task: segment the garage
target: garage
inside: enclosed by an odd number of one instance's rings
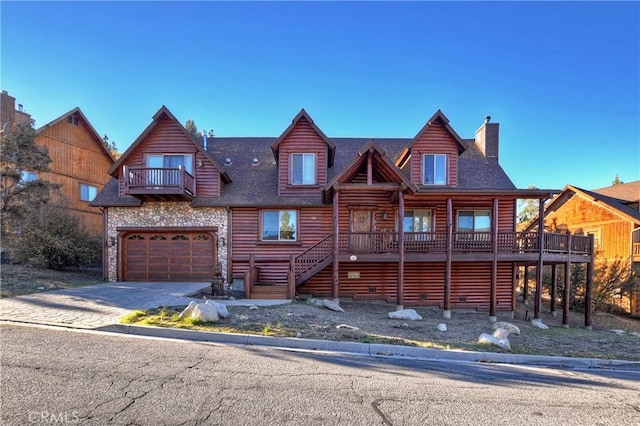
[[[161,231],[135,230],[120,234],[120,243],[122,248],[121,275],[121,281],[209,281],[214,274],[214,267],[217,258],[215,230],[209,230],[187,231],[183,230]]]

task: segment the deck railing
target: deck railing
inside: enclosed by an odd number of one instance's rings
[[[185,192],[192,195],[195,194],[195,178],[182,167],[179,168],[128,168],[125,177],[125,187],[128,193],[152,193],[156,191],[176,190],[178,192]]]
[[[399,249],[398,232],[344,232],[339,234],[338,241],[339,252],[384,253],[397,253]],[[502,253],[534,253],[539,251],[539,243],[538,234],[534,232],[497,232],[496,251]],[[590,254],[590,237],[575,235],[548,233],[543,234],[543,252],[548,253],[568,253],[571,244],[571,253],[578,254]],[[404,252],[445,252],[447,248],[447,237],[445,232],[405,232],[404,237]],[[451,248],[452,252],[494,252],[493,233],[489,232],[452,232]]]
[[[633,252],[633,256],[640,256],[640,243],[633,243],[633,249],[632,247]]]
[[[333,233],[305,251],[294,258],[294,268],[295,276],[298,277],[312,269],[333,253],[333,246],[334,242]]]

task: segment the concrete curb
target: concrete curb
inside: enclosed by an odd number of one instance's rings
[[[296,338],[274,337],[245,334],[222,333],[214,332],[122,324],[116,324],[99,328],[100,331],[143,336],[237,345],[242,346],[262,346],[283,349],[288,349],[360,355],[381,358],[406,358],[432,361],[475,362],[498,363],[550,367],[579,368],[623,369],[640,370],[640,362],[591,358],[558,357],[552,356],[447,350],[413,347],[397,345],[332,341]]]

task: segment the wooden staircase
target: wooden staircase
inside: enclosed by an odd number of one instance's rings
[[[295,285],[299,286],[320,271],[333,262],[333,257],[334,235],[332,233],[299,255],[292,259],[295,276]]]
[[[251,299],[287,299],[287,285],[282,285],[263,283],[257,283],[253,285],[251,292]]]

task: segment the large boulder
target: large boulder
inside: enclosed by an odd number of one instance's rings
[[[193,311],[197,304],[195,301],[191,301],[187,307],[179,314],[179,319],[190,318]]]
[[[501,321],[493,324],[493,329],[495,330],[500,329],[504,329],[508,330],[510,334],[520,335],[520,330],[516,325],[506,322]]]
[[[217,311],[215,307],[205,303],[201,303],[196,305],[193,310],[191,314],[191,318],[197,320],[204,322],[218,322],[219,318]]]
[[[339,312],[344,312],[344,309],[340,307],[338,303],[332,301],[325,298],[322,302],[323,306],[327,308],[328,309]]]
[[[422,317],[413,309],[403,309],[395,311],[388,313],[389,318],[393,319],[408,320],[422,320]]]
[[[478,343],[483,344],[492,344],[505,350],[510,352],[510,344],[508,338],[498,338],[493,335],[483,333],[479,336]]]
[[[532,321],[531,319],[531,324],[535,327],[543,330],[547,330],[549,327],[543,323],[542,322],[540,319],[533,319]]]
[[[494,330],[493,335],[495,337],[499,339],[502,338],[508,338],[510,334],[510,332],[508,329],[502,328],[498,328]]]
[[[213,300],[208,300],[204,303],[215,307],[219,317],[222,318],[227,318],[229,317],[229,313],[227,307],[223,304]]]

